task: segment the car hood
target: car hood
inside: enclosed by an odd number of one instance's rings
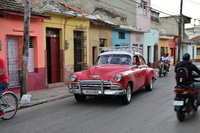
[[[81,72],[80,74],[81,78],[79,77],[80,79],[78,80],[109,80],[110,76],[117,73],[122,72],[123,72],[127,71],[131,69],[131,66],[123,65],[99,65],[101,66],[97,66],[91,67],[87,70]]]

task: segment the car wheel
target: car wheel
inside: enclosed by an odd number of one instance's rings
[[[146,91],[152,91],[152,90],[154,87],[154,79],[151,78],[150,83],[149,85],[145,86]]]
[[[132,96],[132,88],[130,84],[131,83],[129,83],[126,88],[126,94],[121,97],[122,103],[122,104],[126,105],[130,103]]]
[[[81,102],[87,101],[86,100],[87,95],[86,97],[86,95],[74,94],[74,96],[76,100],[76,101]]]

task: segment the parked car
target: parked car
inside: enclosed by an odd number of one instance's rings
[[[132,93],[140,89],[144,86],[147,91],[151,91],[153,89],[156,78],[156,73],[155,69],[148,67],[143,57],[139,52],[135,52],[132,50],[121,50],[117,50],[111,51],[101,53],[98,57],[95,64],[91,67],[86,70],[81,71],[73,73],[70,78],[71,82],[68,86],[69,88],[69,92],[74,94],[75,99],[79,102],[85,101],[87,96],[98,96],[96,95],[105,96],[103,95],[112,96],[119,96],[123,104],[129,104],[132,97]]]

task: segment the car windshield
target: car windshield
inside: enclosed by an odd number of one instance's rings
[[[97,58],[95,65],[99,65],[110,64],[114,64],[127,65],[131,65],[131,59],[130,55],[118,54],[111,54],[107,55],[102,55]]]

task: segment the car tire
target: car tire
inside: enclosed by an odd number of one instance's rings
[[[152,91],[154,87],[154,79],[151,78],[150,80],[150,84],[146,86],[145,87],[146,91]]]
[[[74,96],[77,102],[82,102],[86,101],[86,97],[88,97],[86,95],[74,94]]]
[[[126,94],[122,96],[121,97],[122,104],[126,105],[130,103],[132,96],[132,87],[130,83],[129,82],[126,88]]]

